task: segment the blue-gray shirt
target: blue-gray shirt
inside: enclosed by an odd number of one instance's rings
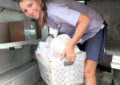
[[[59,2],[57,2],[53,0],[54,1],[48,1],[47,4],[48,20],[48,26],[55,28],[57,28],[58,25],[57,24],[61,25],[60,32],[66,34],[67,34],[71,37],[73,36],[75,31],[77,22],[79,17],[81,13],[84,14],[90,18],[90,24],[88,26],[86,31],[82,37],[82,42],[80,43],[83,43],[88,39],[92,38],[101,28],[102,24],[103,26],[103,21],[104,21],[102,17],[96,12],[91,8],[90,7],[83,4],[81,4],[78,2],[76,2],[72,0],[59,0]]]

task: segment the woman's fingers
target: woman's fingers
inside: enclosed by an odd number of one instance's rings
[[[68,45],[64,50],[61,57],[62,60],[65,56],[66,57],[66,61],[64,62],[69,63],[70,63],[74,61],[75,58],[74,47]]]
[[[66,63],[70,63],[74,61],[75,57],[75,55],[73,54],[69,55],[66,55]]]

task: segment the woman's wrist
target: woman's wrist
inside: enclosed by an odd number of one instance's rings
[[[69,46],[74,47],[75,47],[75,43],[71,41],[69,44]]]

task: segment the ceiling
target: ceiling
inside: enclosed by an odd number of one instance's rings
[[[15,1],[16,0],[0,0],[0,10],[2,7],[8,9],[6,8],[10,9],[15,10],[20,10],[19,6],[18,5]]]

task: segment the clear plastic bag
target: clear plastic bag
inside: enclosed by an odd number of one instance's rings
[[[51,60],[53,56],[54,57],[59,58],[63,52],[64,49],[66,45],[70,42],[71,38],[67,35],[65,34],[61,34],[63,35],[60,35],[54,38],[48,37],[46,41],[47,42],[44,42],[40,41],[37,49],[37,53],[41,53],[39,54],[49,59],[51,58]],[[76,46],[75,47],[75,53],[76,53],[80,52],[79,48]]]

